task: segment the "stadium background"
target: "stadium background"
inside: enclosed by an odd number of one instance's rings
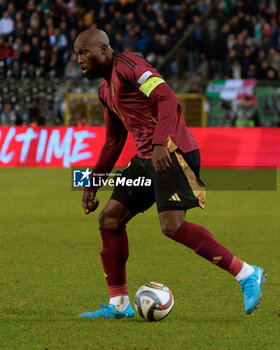
[[[251,143],[258,149],[262,139],[271,138],[269,158],[278,157],[276,162],[248,162],[248,157],[238,162],[207,162],[213,155],[204,154],[203,166],[275,166],[279,163],[278,134],[274,131],[270,134],[268,127],[278,127],[280,118],[279,88],[280,70],[280,39],[278,1],[229,1],[192,0],[178,1],[76,1],[50,0],[10,1],[2,0],[0,4],[0,88],[1,166],[25,165],[54,166],[88,165],[95,163],[97,154],[104,139],[104,133],[99,129],[88,131],[88,135],[96,134],[94,143],[85,133],[76,157],[69,161],[62,160],[75,149],[75,132],[71,141],[64,140],[64,132],[61,128],[52,135],[51,129],[40,129],[40,127],[74,126],[82,128],[105,125],[97,93],[99,81],[90,82],[82,77],[73,49],[73,40],[83,30],[90,27],[97,27],[105,30],[109,36],[114,50],[131,50],[141,55],[159,69],[181,101],[187,126],[242,127],[265,127],[266,131],[236,133],[227,131],[226,144],[237,137],[236,148],[225,149],[225,155],[244,151]],[[212,148],[204,146],[212,139],[221,139],[221,135],[205,130],[197,133],[203,152]],[[124,165],[135,148],[132,142],[126,147],[132,151],[117,164]],[[23,129],[7,129],[2,126],[22,126]],[[214,144],[213,154],[217,154],[219,146]],[[32,131],[22,131],[25,127],[37,128]],[[83,148],[86,155],[79,155]],[[53,139],[53,146],[47,147]],[[206,135],[202,140],[198,135]],[[95,149],[95,155],[89,151]]]
[[[279,0],[214,0],[126,1],[0,0],[0,213],[1,267],[0,284],[4,294],[0,301],[0,349],[186,349],[279,349],[279,343],[279,234],[279,190],[275,190],[279,182],[280,148],[279,114],[280,54]],[[175,309],[165,321],[153,325],[136,320],[118,325],[109,321],[97,325],[77,320],[76,315],[95,306],[108,297],[98,254],[101,244],[98,232],[97,214],[85,218],[80,210],[81,193],[71,190],[70,166],[94,165],[105,138],[103,118],[97,96],[98,81],[90,82],[82,77],[71,45],[79,32],[92,26],[103,29],[109,34],[114,50],[133,50],[155,65],[176,93],[183,104],[186,122],[192,129],[201,146],[203,178],[208,186],[212,176],[216,180],[207,195],[208,203],[205,212],[194,211],[188,214],[189,220],[207,226],[217,238],[242,258],[265,267],[269,275],[260,309],[249,318],[243,316],[242,302],[239,288],[233,288],[232,280],[214,267],[167,241],[160,235],[155,207],[128,225],[131,254],[128,266],[128,284],[131,299],[141,284],[154,279],[165,283],[175,294]],[[131,137],[117,165],[124,165],[136,149]],[[99,191],[99,199],[103,205],[110,195],[109,191]],[[234,191],[233,179],[241,179]]]

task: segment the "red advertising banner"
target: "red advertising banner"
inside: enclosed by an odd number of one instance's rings
[[[105,140],[105,127],[89,127],[85,128],[71,127],[38,127],[34,128],[28,127],[0,127],[0,166],[28,166],[51,167],[91,166],[95,164]],[[118,167],[128,163],[132,156],[137,152],[132,137],[129,136],[126,147],[118,161]]]
[[[220,128],[202,128],[196,127],[198,128],[190,128],[198,142],[199,142],[203,167],[280,167],[280,128]]]
[[[84,128],[72,127],[0,127],[0,166],[29,166],[52,167],[93,166],[96,162],[105,140],[105,127],[88,127]],[[202,162],[202,166],[207,167],[280,167],[280,128],[198,128],[190,128],[200,145]],[[136,152],[135,144],[130,134],[124,149],[116,165],[125,166]]]

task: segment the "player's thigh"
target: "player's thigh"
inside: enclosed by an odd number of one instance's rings
[[[155,194],[158,212],[182,210],[187,210],[191,208],[199,206],[203,208],[204,206],[205,189],[203,184],[199,178],[199,168],[200,164],[199,157],[199,152],[194,151],[194,155],[190,152],[192,157],[185,157],[189,154],[183,154],[178,151],[171,154],[172,163],[166,171],[161,173],[156,173],[155,178]],[[197,164],[191,160],[197,159]],[[190,164],[186,161],[188,160]]]
[[[153,205],[155,201],[153,172],[150,159],[143,159],[137,156],[132,158],[130,165],[126,167],[123,171],[119,173],[120,180],[119,185],[115,186],[112,194],[111,199],[120,202],[124,207],[128,209],[132,216],[133,216],[140,212],[143,212],[148,209]],[[137,181],[131,186],[126,186],[127,180]]]

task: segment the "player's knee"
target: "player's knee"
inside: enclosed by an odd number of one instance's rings
[[[99,227],[104,229],[108,228],[119,229],[121,226],[120,220],[118,218],[114,216],[112,210],[104,208],[100,213],[99,216]]]
[[[106,218],[106,214],[104,208],[99,214],[98,218],[99,224],[100,227],[105,228],[104,225],[105,227]]]
[[[181,212],[174,212],[170,211],[168,212],[161,212],[159,215],[160,220],[161,230],[163,234],[169,237],[173,237],[173,236],[177,230],[184,220],[185,213],[183,211]]]
[[[172,237],[176,231],[177,230],[177,226],[173,223],[167,222],[162,222],[161,225],[161,230],[164,235],[168,237]]]

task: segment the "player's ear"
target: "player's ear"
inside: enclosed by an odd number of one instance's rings
[[[104,45],[101,45],[100,50],[102,55],[106,55],[106,54],[108,50],[108,46],[106,44],[102,44]]]

